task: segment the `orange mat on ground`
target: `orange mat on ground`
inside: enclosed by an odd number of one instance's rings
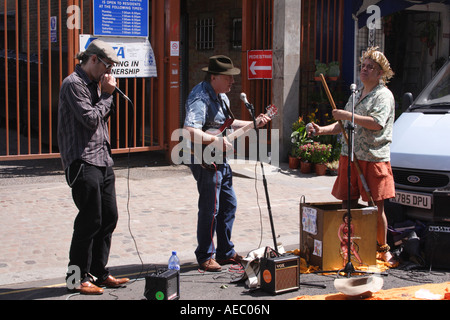
[[[390,289],[386,290],[382,290],[373,294],[371,297],[363,299],[366,300],[429,300],[428,297],[432,297],[436,300],[450,300],[450,281],[445,283],[435,284],[428,284],[417,286]],[[349,297],[341,293],[336,294],[332,294],[312,296],[300,296],[290,300],[354,300],[358,298]]]
[[[383,272],[389,269],[390,269],[389,264],[380,260],[376,259],[376,265],[374,266],[369,267],[365,266],[354,266],[355,270],[364,271]],[[300,258],[300,273],[305,274],[311,273],[315,272],[320,271],[320,268],[316,266],[308,265],[305,260],[304,258]],[[298,256],[299,256],[299,252],[297,248],[296,250],[292,251],[288,251],[288,253],[292,253]],[[339,271],[341,269],[337,268],[336,267],[335,271]]]
[[[444,282],[446,283],[432,284],[427,284],[416,286],[407,287],[384,290],[375,293],[370,297],[363,300],[429,300],[425,298],[432,297],[439,300],[450,300],[450,282]],[[358,298],[348,296],[341,293],[334,294],[310,296],[301,296],[291,299],[292,300],[358,300]],[[377,265],[370,268],[362,267],[355,267],[356,270],[367,271],[383,272],[391,268],[384,262],[377,259]],[[317,267],[308,265],[304,259],[300,257],[300,274],[306,274],[321,270]],[[297,249],[291,252],[299,256],[299,250]]]

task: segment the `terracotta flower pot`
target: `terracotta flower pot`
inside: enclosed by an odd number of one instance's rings
[[[325,175],[327,170],[327,168],[325,164],[315,164],[315,169],[316,175],[321,176]]]
[[[306,162],[302,161],[300,164],[300,169],[301,173],[306,174],[311,173],[312,169],[312,163],[308,162]]]
[[[292,169],[297,169],[299,167],[299,163],[300,161],[298,157],[289,156],[289,168]]]

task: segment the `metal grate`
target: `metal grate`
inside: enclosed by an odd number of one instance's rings
[[[238,19],[233,19],[233,24],[232,37],[231,44],[233,49],[241,49],[242,47],[242,19],[236,18]]]
[[[214,40],[215,22],[213,18],[209,18],[205,19],[200,19],[196,21],[196,50],[210,50],[214,49]]]
[[[394,179],[397,184],[405,186],[427,188],[431,188],[436,189],[443,188],[448,186],[450,182],[449,176],[445,174],[434,173],[428,172],[408,170],[403,170],[393,169]],[[419,182],[414,183],[410,181],[409,177],[413,177]]]

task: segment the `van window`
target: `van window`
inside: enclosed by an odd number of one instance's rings
[[[433,80],[423,91],[418,97],[414,104],[411,107],[409,111],[426,108],[441,109],[450,109],[450,65],[449,60],[439,72]]]

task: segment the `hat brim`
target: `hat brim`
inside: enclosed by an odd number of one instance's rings
[[[378,276],[371,276],[369,277],[361,278],[339,279],[335,279],[334,283],[336,290],[348,296],[370,295],[381,290],[383,286],[383,279]]]
[[[110,44],[98,39],[96,39],[92,41],[88,47],[85,52],[91,54],[97,55],[110,60],[111,61],[117,65],[120,61],[115,51]]]
[[[208,67],[204,68],[203,67],[202,71],[212,74],[217,75],[229,75],[233,76],[242,74],[241,73],[241,70],[237,68],[227,69],[229,70],[218,72],[220,71],[210,71]]]

